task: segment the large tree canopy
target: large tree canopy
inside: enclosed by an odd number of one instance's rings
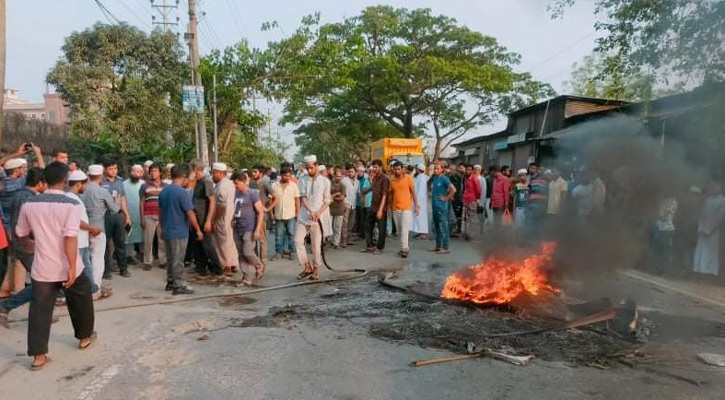
[[[606,56],[605,64],[607,73],[629,75],[643,73],[655,76],[660,82],[684,81],[694,86],[704,82],[725,80],[725,1],[719,0],[595,0],[595,11],[603,19],[595,24],[595,28],[605,34],[597,43],[596,52]],[[566,8],[574,4],[577,0],[553,0],[551,6],[554,16],[559,17],[563,15]]]
[[[285,102],[285,121],[295,123],[328,121],[329,109],[355,110],[355,121],[361,113],[373,119],[384,121],[403,137],[416,137],[431,127],[437,139],[435,157],[446,144],[477,126],[490,122],[495,114],[517,106],[526,105],[553,93],[548,85],[532,81],[529,75],[515,72],[514,68],[520,57],[499,45],[495,39],[460,25],[453,18],[433,15],[429,9],[396,9],[386,5],[365,8],[360,15],[335,23],[319,25],[319,15],[304,17],[301,27],[290,37],[270,44],[269,51],[274,62],[275,78],[269,79],[268,86],[277,97]],[[336,122],[349,125],[348,116],[344,115]]]
[[[72,133],[85,141],[102,143],[104,148],[119,152],[121,156],[150,157],[181,160],[188,157],[193,149],[193,127],[189,117],[181,111],[181,89],[189,74],[182,50],[175,35],[158,31],[148,34],[128,25],[105,25],[100,23],[82,32],[75,32],[66,39],[62,49],[63,55],[46,78],[71,106]]]

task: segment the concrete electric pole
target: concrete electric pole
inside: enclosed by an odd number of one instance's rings
[[[159,10],[162,18],[162,22],[156,21],[156,16],[152,14],[152,24],[154,25],[161,26],[164,32],[168,32],[171,26],[178,26],[180,19],[177,15],[175,22],[170,22],[170,15],[172,11],[178,8],[180,0],[175,0],[175,4],[168,4],[167,0],[163,0],[161,4],[155,4],[155,0],[150,0],[151,7]]]
[[[185,35],[189,45],[189,50],[192,72],[192,85],[197,86],[203,86],[201,76],[199,70],[199,60],[198,39],[196,9],[196,4],[195,0],[188,0],[189,20],[189,30]],[[197,147],[197,153],[204,165],[208,166],[210,162],[207,139],[205,120],[205,112],[203,107],[201,111],[196,117]]]

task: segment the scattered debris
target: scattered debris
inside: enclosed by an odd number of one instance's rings
[[[523,366],[527,364],[536,357],[532,355],[522,356],[515,356],[487,349],[484,350],[470,354],[460,355],[424,360],[413,361],[410,366],[417,367],[427,366],[437,364],[488,356],[498,360],[505,361],[515,365]]]
[[[206,333],[203,334],[196,339],[199,341],[206,341],[210,339],[210,336]]]
[[[725,367],[725,355],[716,354],[712,353],[698,353],[697,355],[700,360],[707,364],[720,367]]]

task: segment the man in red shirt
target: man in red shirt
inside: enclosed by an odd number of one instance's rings
[[[478,205],[482,190],[480,182],[478,178],[474,173],[472,165],[466,165],[466,175],[464,179],[464,192],[462,198],[463,203],[462,222],[462,235],[466,240],[470,240],[470,232],[471,226],[477,215]]]

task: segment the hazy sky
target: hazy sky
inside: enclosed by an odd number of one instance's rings
[[[253,46],[264,47],[268,41],[277,39],[295,30],[303,16],[317,11],[321,12],[323,22],[334,21],[357,14],[366,6],[380,4],[411,8],[428,7],[435,13],[451,16],[470,28],[495,37],[511,51],[521,54],[522,62],[518,69],[530,71],[535,78],[551,83],[560,94],[565,90],[562,83],[568,78],[572,64],[591,52],[597,34],[593,30],[594,18],[592,0],[581,0],[576,8],[570,10],[563,20],[551,20],[546,10],[547,0],[448,0],[388,1],[384,2],[353,0],[270,0],[260,1],[238,0],[202,0],[197,2],[201,11],[206,13],[201,19],[200,46],[203,54],[213,47],[231,45],[242,37],[247,37]],[[74,31],[84,30],[98,21],[108,22],[94,0],[9,0],[7,6],[7,64],[6,87],[20,90],[21,98],[40,101],[45,90],[44,76],[59,57],[64,38]],[[151,29],[151,8],[149,0],[100,0],[119,19],[147,31]],[[182,7],[171,14],[181,17],[181,25],[175,30],[184,32],[188,18],[186,0],[182,0]],[[260,32],[260,25],[266,21],[278,21],[280,29],[270,32]],[[481,133],[493,131],[496,127],[482,129]],[[154,0],[158,4],[164,0]]]

